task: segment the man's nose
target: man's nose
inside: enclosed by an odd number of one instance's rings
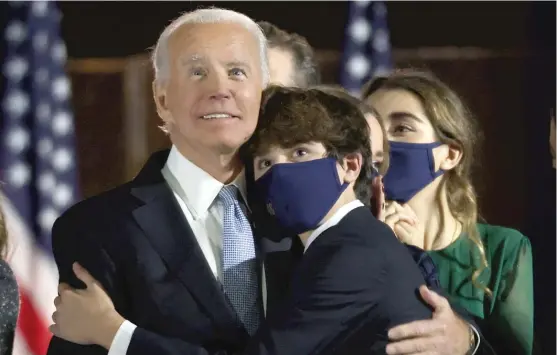
[[[220,100],[227,99],[231,98],[231,89],[228,82],[228,78],[221,75],[213,75],[210,81],[209,88],[209,98],[213,100]]]

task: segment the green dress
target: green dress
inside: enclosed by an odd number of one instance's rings
[[[480,274],[477,280],[488,287],[493,293],[492,299],[483,291],[472,284],[471,277],[480,264],[477,248],[464,234],[443,250],[427,251],[437,266],[441,285],[447,292],[451,301],[465,308],[475,319],[483,335],[498,354],[531,354],[533,345],[533,271],[531,246],[529,240],[518,231],[502,227],[483,224],[478,224],[477,228],[484,246],[489,267]]]

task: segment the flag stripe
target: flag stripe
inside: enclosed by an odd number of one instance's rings
[[[50,318],[55,309],[52,301],[57,294],[57,289],[58,273],[56,265],[50,254],[45,253],[41,248],[37,248],[30,232],[16,212],[11,203],[4,198],[0,200],[9,236],[8,253],[7,259],[15,274],[21,288],[31,290],[40,290],[40,292],[30,292],[29,296],[43,319],[47,319],[50,323]]]
[[[24,290],[20,290],[21,300],[20,317],[18,321],[18,330],[22,332],[24,338],[30,349],[33,354],[46,354],[51,335],[43,317],[36,310],[33,303],[28,296],[28,293]]]

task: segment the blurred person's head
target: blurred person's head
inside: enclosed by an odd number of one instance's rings
[[[372,152],[373,167],[379,175],[384,175],[387,170],[389,162],[389,144],[386,135],[385,129],[377,111],[372,106],[360,99],[351,95],[350,93],[340,86],[332,85],[321,85],[314,88],[317,89],[351,102],[354,105],[360,107],[370,127],[370,141]]]
[[[268,22],[260,21],[258,23],[267,39],[271,83],[284,86],[306,87],[320,84],[320,74],[314,51],[305,38],[295,33],[289,33]]]
[[[380,118],[384,123],[390,145],[390,158],[389,169],[384,179],[386,198],[403,203],[408,202],[414,210],[421,208],[436,208],[442,210],[446,205],[449,212],[462,224],[463,230],[479,249],[484,267],[488,267],[484,249],[476,229],[478,216],[477,199],[471,180],[471,170],[480,134],[471,115],[457,94],[432,74],[411,70],[401,70],[390,75],[372,80],[364,87],[362,97],[378,111]],[[476,270],[474,281],[482,270]]]
[[[351,101],[314,89],[303,89],[272,86],[265,90],[259,121],[254,134],[247,144],[247,149],[253,157],[253,166],[255,178],[264,198],[282,226],[291,229],[294,233],[299,234],[315,229],[322,221],[330,216],[341,206],[358,198],[362,201],[369,201],[372,164],[369,136],[369,126],[360,108]]]
[[[257,123],[262,91],[269,81],[266,39],[258,25],[247,16],[230,10],[211,8],[185,13],[171,23],[160,35],[152,56],[155,78],[153,85],[153,92],[158,114],[164,122],[163,128],[169,135],[172,142],[182,154],[212,175],[212,170],[221,169],[235,161],[238,148],[250,137]]]

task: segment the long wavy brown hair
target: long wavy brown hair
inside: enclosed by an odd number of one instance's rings
[[[472,181],[471,175],[474,158],[474,152],[479,146],[481,134],[470,112],[456,93],[431,73],[409,69],[397,71],[388,76],[373,79],[364,86],[361,97],[365,100],[377,90],[402,90],[412,93],[420,100],[424,108],[425,112],[441,142],[459,148],[462,153],[461,161],[455,168],[445,173],[443,183],[447,191],[449,208],[454,217],[463,225],[463,231],[476,247],[478,254],[473,256],[475,260],[478,255],[480,265],[474,272],[472,276],[472,283],[491,297],[492,293],[487,286],[479,283],[478,278],[482,271],[488,267],[484,246],[477,230],[478,212],[477,196]]]

